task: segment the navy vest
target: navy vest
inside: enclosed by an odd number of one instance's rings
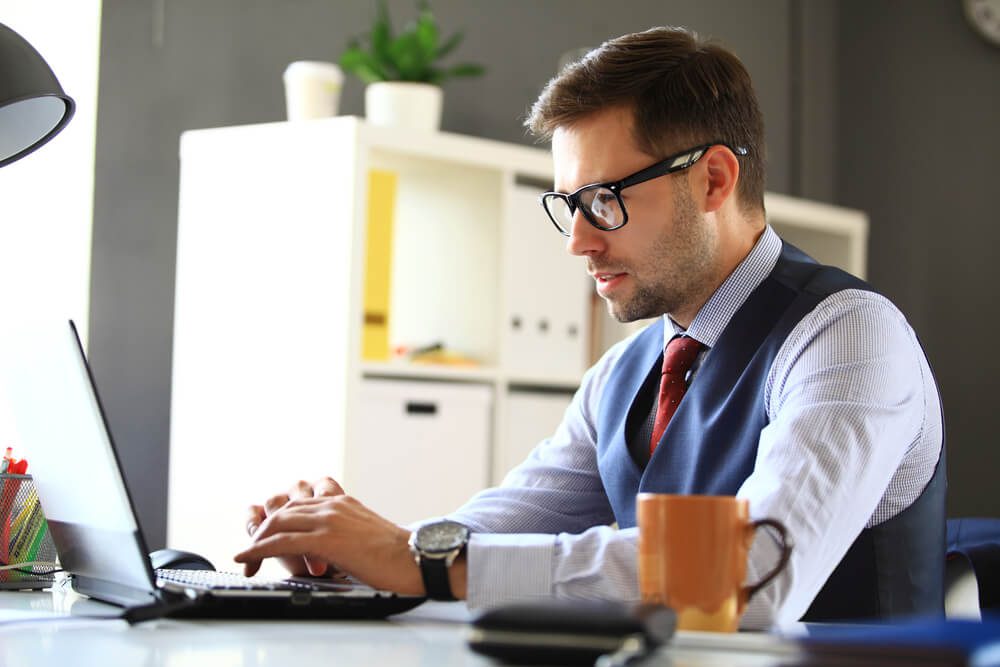
[[[718,495],[734,495],[753,470],[760,432],[768,424],[764,400],[764,385],[773,361],[792,328],[827,296],[845,289],[873,290],[868,284],[838,269],[822,266],[789,244],[785,244],[775,268],[734,315],[701,367],[645,469],[634,463],[625,441],[629,407],[634,405],[653,367],[659,365],[663,351],[663,320],[648,327],[626,349],[609,378],[601,400],[597,425],[598,470],[620,528],[636,526],[635,505],[637,492]],[[816,598],[803,620],[814,621],[859,618],[885,618],[943,610],[944,508],[945,475],[942,455],[932,478],[920,496],[909,508],[882,524],[862,531]]]

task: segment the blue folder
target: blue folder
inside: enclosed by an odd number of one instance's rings
[[[969,620],[925,619],[865,626],[813,625],[808,626],[808,635],[800,640],[809,655],[816,657],[854,657],[859,661],[855,664],[920,665],[951,665],[967,667],[979,667],[1000,666],[1000,616],[986,616],[982,622]]]

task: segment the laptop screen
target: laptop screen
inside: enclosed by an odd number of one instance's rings
[[[20,441],[17,446],[28,460],[41,503],[64,568],[72,573],[148,591],[152,590],[152,575],[141,534],[74,325],[66,320],[21,326],[5,334],[0,354],[4,387]]]

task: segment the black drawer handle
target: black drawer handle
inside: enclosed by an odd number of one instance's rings
[[[410,401],[406,403],[406,413],[412,415],[435,415],[437,412],[437,407],[436,403],[430,402],[420,402]]]

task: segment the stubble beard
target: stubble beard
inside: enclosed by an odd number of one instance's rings
[[[628,300],[607,302],[609,314],[621,323],[657,317],[670,313],[678,313],[700,302],[716,259],[717,240],[714,231],[697,210],[686,182],[679,179],[678,186],[675,191],[673,229],[671,235],[658,238],[645,254],[633,264],[635,269],[631,274],[636,284],[634,293]]]

